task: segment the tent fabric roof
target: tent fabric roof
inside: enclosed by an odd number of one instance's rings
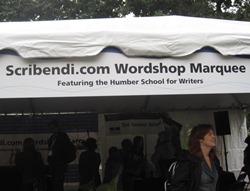
[[[126,56],[163,56],[180,57],[188,55],[205,47],[210,47],[218,51],[223,55],[250,55],[250,22],[232,21],[227,20],[211,19],[177,16],[165,16],[161,17],[147,17],[125,18],[99,19],[48,21],[14,22],[6,22],[0,23],[0,51],[8,49],[15,50],[22,58],[44,58],[83,57],[96,55],[108,47],[114,47],[120,49]],[[147,96],[93,97],[44,98],[1,99],[0,100],[0,114],[17,113],[90,112],[99,113],[134,112],[153,111],[161,112],[187,110],[203,110],[235,108],[247,108],[250,104],[249,93],[232,95],[231,94],[211,95],[179,95]]]
[[[179,57],[188,55],[204,47],[210,47],[215,49],[223,55],[250,55],[250,22],[235,21],[201,18],[177,16],[163,16],[159,17],[144,17],[97,19],[71,20],[51,21],[10,22],[4,22],[0,23],[0,50],[9,49],[15,50],[22,58],[38,58],[79,57],[92,56],[96,55],[107,47],[115,47],[119,49],[127,56],[164,56]]]

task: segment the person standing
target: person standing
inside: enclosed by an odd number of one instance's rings
[[[121,149],[119,149],[119,153],[122,163],[122,175],[121,173],[122,185],[123,191],[128,191],[132,190],[132,181],[130,171],[130,160],[132,157],[132,150],[131,152],[132,146],[133,144],[131,140],[127,138],[125,138],[121,143]]]
[[[50,128],[53,133],[50,137],[48,141],[48,156],[47,160],[49,165],[49,170],[51,177],[51,190],[54,191],[63,191],[64,189],[64,184],[65,174],[67,167],[66,157],[65,154],[66,146],[69,144],[70,140],[68,136],[65,132],[62,132],[57,121],[52,121],[48,123],[48,127]]]
[[[94,151],[98,148],[97,147],[96,139],[89,137],[84,143],[85,146],[87,150],[81,153],[79,159],[79,164],[78,164],[80,179],[80,184],[79,191],[95,191],[97,187],[101,184],[101,180],[99,172],[99,166],[101,162],[101,158],[99,153],[98,153]]]
[[[126,169],[127,172],[129,176],[127,176],[127,186],[126,184],[127,190],[125,191],[136,191],[140,189],[144,189],[141,187],[146,185],[143,185],[143,181],[145,180],[147,171],[148,165],[144,152],[144,141],[143,137],[138,135],[139,136],[135,136],[133,140],[133,144],[131,150],[131,155],[128,161],[128,163]]]
[[[122,168],[122,162],[119,153],[118,148],[114,146],[113,146],[109,148],[109,155],[105,163],[104,174],[103,182],[97,189],[97,191],[115,191],[122,190],[122,188],[120,180],[120,176]]]
[[[17,153],[15,157],[15,162],[16,166],[22,177],[22,191],[33,191],[36,189],[40,191],[45,191],[45,183],[44,179],[45,175],[45,168],[41,155],[41,153],[36,150],[35,145],[35,141],[31,138],[25,138],[23,142],[23,148],[22,152]],[[38,184],[33,184],[36,183]]]
[[[183,150],[180,154],[177,159],[177,167],[171,183],[171,191],[214,191],[216,190],[217,183],[219,176],[220,169],[219,162],[216,156],[215,151],[215,137],[212,126],[208,124],[200,124],[192,129],[189,139],[188,144],[189,150]]]
[[[158,134],[158,138],[157,143],[155,147],[155,151],[152,155],[151,160],[155,165],[156,171],[156,177],[159,177],[163,179],[164,180],[166,180],[166,175],[170,166],[176,159],[176,150],[172,143],[172,133],[165,130],[166,131],[163,131]]]
[[[241,169],[245,172],[247,172],[249,179],[250,177],[250,136],[248,136],[245,140],[244,142],[248,145],[247,146],[244,150],[244,157],[243,161],[244,167]]]
[[[109,155],[105,164],[105,168],[104,173],[103,183],[108,183],[114,179],[117,175],[119,175],[120,170],[122,165],[122,162],[120,157],[119,152],[117,148],[117,147],[112,146],[114,147],[110,147],[109,151]]]

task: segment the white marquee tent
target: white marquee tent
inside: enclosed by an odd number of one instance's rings
[[[168,16],[164,17],[126,18],[53,21],[25,22],[12,22],[0,23],[1,28],[0,33],[0,50],[8,49],[13,50],[25,60],[29,60],[32,58],[62,58],[89,57],[97,55],[107,47],[115,47],[122,51],[122,53],[129,57],[140,56],[155,56],[162,57],[166,56],[177,57],[183,57],[191,54],[205,47],[211,47],[226,57],[234,55],[250,55],[250,35],[249,37],[250,25],[248,22],[233,21],[175,16]],[[175,109],[178,110],[209,108],[207,109],[244,107],[249,105],[249,99],[248,92],[242,92],[238,94],[232,89],[231,94],[220,93],[212,94],[201,93],[201,95],[186,95],[184,102],[182,95],[171,94],[167,96],[137,96],[129,97],[120,95],[119,97],[112,97],[112,108],[108,101],[111,98],[96,96],[86,97],[82,106],[78,104],[82,97],[55,98],[51,97],[42,99],[29,97],[31,99],[23,99],[17,96],[9,101],[10,96],[6,97],[1,96],[0,105],[0,113],[25,112],[63,112],[67,111],[76,112],[81,111],[83,107],[87,111],[91,111],[99,113],[106,112],[118,112],[122,110],[129,111],[154,110],[163,111]],[[64,104],[65,98],[70,105]],[[15,107],[18,103],[19,107]]]
[[[203,121],[213,123],[212,115],[214,111],[229,110],[232,135],[227,138],[230,170],[239,170],[242,164],[242,151],[246,145],[242,142],[246,135],[246,122],[244,116],[250,103],[250,67],[248,62],[250,53],[250,23],[246,22],[176,16],[166,16],[162,17],[124,18],[51,21],[15,22],[0,23],[0,61],[1,65],[0,102],[0,114],[27,113],[80,112],[91,112],[101,114],[113,113],[152,112],[166,112],[179,122],[187,126]],[[95,70],[104,67],[94,63],[105,62],[106,74],[112,74],[112,70],[108,67],[109,62],[120,62],[125,66],[127,62],[134,62],[129,73],[118,80],[123,80],[127,83],[131,79],[137,80],[134,74],[142,74],[135,66],[139,64],[143,71],[148,74],[141,64],[146,62],[148,67],[154,68],[149,64],[161,60],[157,67],[162,67],[161,63],[168,62],[169,58],[172,65],[168,68],[168,73],[159,74],[161,79],[170,76],[169,80],[182,76],[186,80],[191,80],[195,84],[200,83],[198,88],[191,85],[183,89],[179,88],[165,89],[160,86],[131,86],[127,88],[117,88],[117,86],[104,90],[88,90],[84,91],[65,89],[53,89],[50,85],[56,76],[52,72],[51,64],[57,66],[62,60],[66,60],[63,66],[67,73],[74,74],[73,67],[87,64],[89,75],[86,79],[91,81]],[[61,86],[70,75],[61,75],[62,81],[57,80],[57,86]],[[222,86],[218,85],[223,79],[213,75],[215,74],[221,77],[230,78]],[[230,74],[222,74],[220,70],[226,71],[227,62],[230,66]],[[105,50],[111,46],[122,53],[113,52]],[[203,48],[216,50],[216,52],[202,52]],[[157,78],[159,73],[151,71],[152,78]],[[42,75],[34,75],[41,68]],[[213,74],[203,79],[207,72]],[[39,87],[41,83],[51,88]],[[185,63],[188,59],[189,73]],[[114,68],[118,71],[118,65],[114,64]],[[15,52],[18,56],[8,53]],[[109,55],[114,58],[109,61]],[[39,69],[34,68],[34,64],[39,67]],[[82,84],[84,79],[78,79]],[[16,67],[15,62],[21,63]],[[206,68],[200,69],[204,64]],[[120,78],[114,75],[114,79]],[[220,67],[216,68],[217,63]],[[81,67],[80,71],[84,72]],[[207,85],[208,78],[210,81]],[[157,79],[157,83],[161,82]]]

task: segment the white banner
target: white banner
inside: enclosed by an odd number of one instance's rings
[[[113,146],[118,147],[116,148],[121,148],[121,142],[125,139],[129,139],[133,142],[134,137],[137,136],[142,136],[144,140],[144,153],[148,159],[148,162],[151,162],[151,156],[155,150],[154,150],[157,143],[158,135],[158,133],[164,131],[164,127],[161,119],[127,119],[121,120],[123,119],[118,119],[114,121],[106,121],[105,126],[106,126],[105,133],[105,137],[104,137],[106,145],[105,144],[105,149],[103,154],[108,157],[108,149]]]
[[[217,53],[205,52],[195,53],[189,56],[180,58],[157,58],[127,57],[120,53],[108,52],[104,52],[95,57],[80,58],[48,59],[23,59],[19,56],[0,54],[0,98],[48,97],[101,96],[146,95],[196,94],[233,93],[250,93],[250,64],[249,59],[236,57],[225,57]]]
[[[28,137],[30,137],[34,139],[35,140],[36,148],[42,155],[44,163],[47,164],[48,147],[48,143],[47,141],[51,134],[5,134],[7,135],[2,134],[1,136],[0,143],[0,166],[11,166],[15,165],[15,157],[16,153],[22,151],[23,140]],[[82,146],[83,141],[87,139],[88,138],[86,133],[84,132],[80,132],[76,133],[67,133],[72,142],[77,148]],[[76,160],[72,162],[78,164],[78,158],[83,150],[77,150],[77,156]],[[94,138],[97,138],[97,134],[96,132],[92,132],[91,131],[90,136]]]

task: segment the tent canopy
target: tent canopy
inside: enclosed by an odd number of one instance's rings
[[[99,54],[105,47],[115,47],[119,49],[127,56],[164,56],[179,57],[191,54],[196,51],[204,47],[211,47],[218,51],[223,55],[250,55],[250,23],[247,22],[200,18],[177,16],[164,16],[162,17],[117,18],[101,19],[69,20],[55,21],[14,22],[10,22],[0,23],[0,50],[7,49],[15,50],[18,54],[24,58],[46,58],[69,57],[78,57],[93,56]]]
[[[216,50],[223,55],[250,55],[250,23],[246,22],[177,16],[164,16],[162,17],[120,18],[50,21],[18,22],[8,22],[0,23],[0,52],[8,49],[13,50],[19,55],[25,59],[30,58],[61,58],[84,57],[95,56],[108,47],[114,47],[120,50],[127,56],[182,57],[193,53],[205,47],[210,47]],[[250,97],[248,92],[243,94],[179,95],[129,96],[85,97],[35,98],[0,99],[0,114],[18,113],[69,112],[89,112],[102,113],[155,111],[160,112],[184,110],[222,109],[235,108],[246,108],[250,103]]]
[[[176,16],[166,16],[162,17],[126,18],[53,21],[17,22],[0,23],[0,53],[6,53],[5,50],[14,50],[22,59],[15,57],[22,61],[19,65],[15,61],[3,59],[7,56],[0,55],[1,65],[1,72],[0,93],[6,92],[8,96],[0,98],[0,114],[44,113],[89,112],[102,114],[113,113],[168,112],[183,111],[188,112],[178,112],[177,121],[182,118],[182,122],[189,124],[195,123],[199,114],[199,120],[213,121],[212,114],[214,110],[238,109],[230,116],[233,116],[234,139],[227,142],[230,159],[234,165],[229,164],[233,170],[240,168],[240,154],[242,145],[239,140],[245,135],[244,114],[240,109],[246,110],[250,102],[250,85],[248,81],[248,60],[244,60],[243,70],[238,74],[238,65],[241,61],[235,61],[231,66],[236,68],[231,75],[230,83],[224,83],[219,73],[216,77],[220,76],[215,84],[222,84],[231,90],[224,94],[223,88],[217,88],[222,91],[194,92],[194,88],[186,88],[184,94],[168,94],[169,89],[164,89],[162,94],[152,94],[151,90],[145,91],[145,85],[138,94],[134,93],[138,86],[131,86],[128,94],[109,94],[105,96],[99,92],[93,96],[86,96],[86,91],[80,88],[81,95],[73,96],[63,96],[67,94],[48,95],[45,90],[52,90],[46,87],[40,91],[34,88],[32,93],[30,90],[28,96],[15,96],[19,93],[28,89],[26,85],[29,81],[33,87],[46,83],[53,84],[52,80],[44,75],[20,75],[20,71],[27,71],[26,63],[31,68],[34,60],[39,61],[43,60],[42,67],[52,60],[83,59],[89,60],[99,57],[104,49],[108,47],[114,47],[120,50],[125,58],[142,60],[141,57],[164,57],[163,59],[174,59],[178,62],[194,55],[193,53],[205,47],[213,48],[225,57],[223,63],[232,61],[235,56],[250,55],[250,23],[246,22]],[[47,75],[55,80],[67,80],[73,76]],[[79,65],[85,63],[94,66],[96,62],[81,61]],[[116,93],[126,88],[122,87],[110,90]],[[205,74],[197,72],[198,79],[204,78]],[[186,78],[192,78],[196,72],[186,74]],[[244,86],[244,91],[236,91],[237,86]],[[15,64],[18,66],[26,66],[16,69],[16,73],[12,70]],[[193,116],[186,115],[193,110],[197,110]],[[210,61],[213,65],[218,64],[216,59]],[[119,76],[129,78],[128,74],[124,73]],[[40,94],[37,96],[29,96],[34,92]],[[210,75],[211,81],[215,80],[214,75]],[[159,74],[149,73],[156,78]],[[214,88],[208,82],[206,87]],[[204,62],[208,60],[209,56],[203,58]],[[168,72],[163,78],[171,76]],[[244,80],[237,82],[241,76]],[[10,66],[8,73],[4,71]],[[49,59],[51,58],[66,58],[64,59]],[[99,123],[101,129],[104,123]],[[185,113],[185,117],[183,117],[180,113]],[[105,135],[104,130],[99,133]],[[189,95],[186,90],[192,91]],[[79,78],[90,77],[86,75]],[[199,112],[210,110],[212,112]],[[134,65],[139,64],[137,60]],[[105,147],[100,150],[105,151]],[[140,74],[136,73],[133,77]]]

